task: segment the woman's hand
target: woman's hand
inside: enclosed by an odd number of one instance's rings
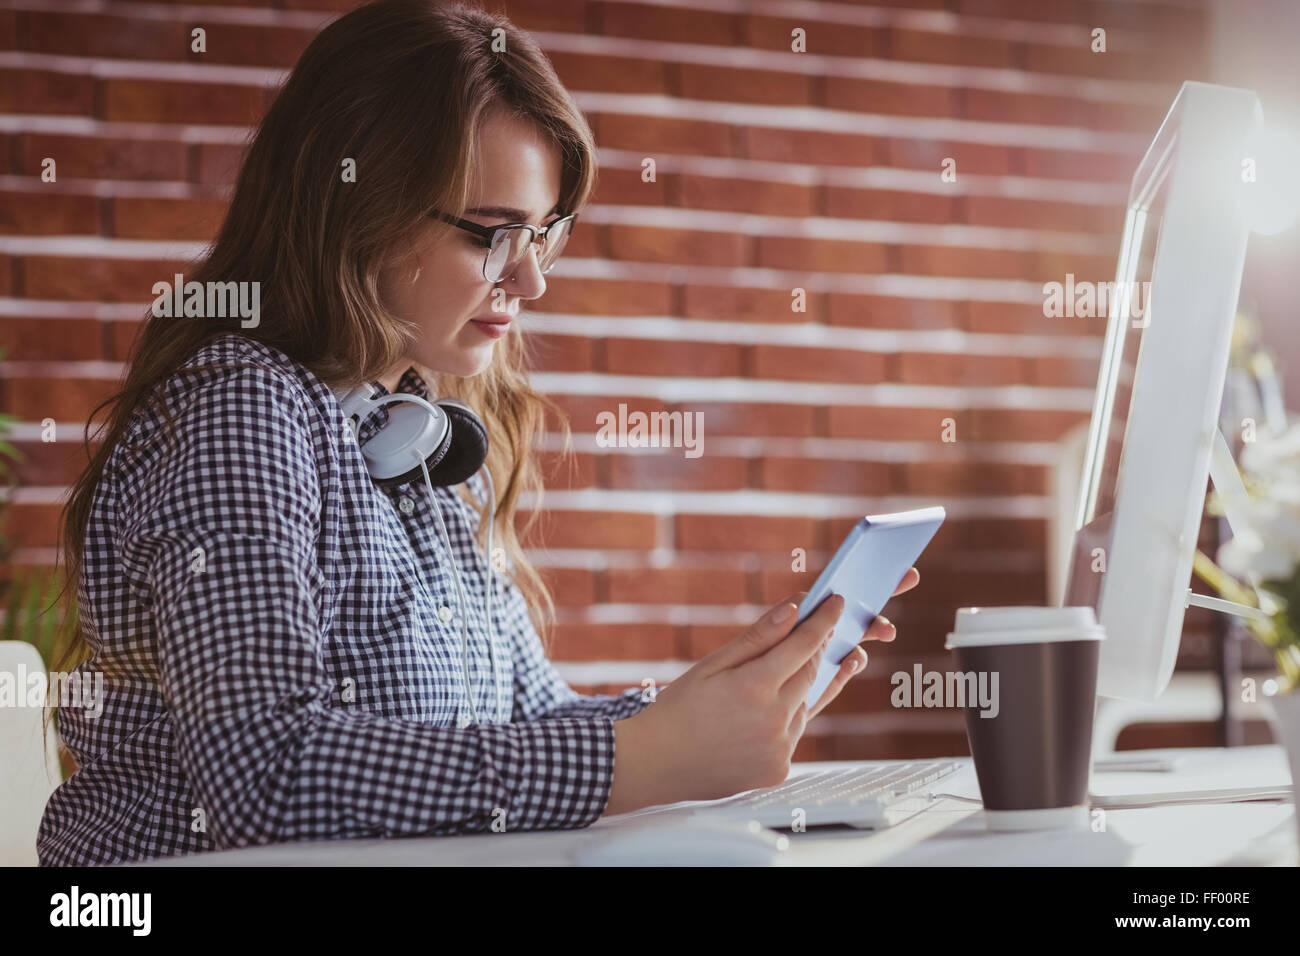
[[[838,594],[827,599],[797,628],[797,604],[806,592],[799,592],[774,606],[738,637],[707,656],[675,680],[651,704],[632,717],[615,722],[616,768],[606,814],[627,812],[641,807],[684,800],[710,800],[782,782],[787,777],[793,752],[808,719],[834,697],[856,670],[851,665],[861,649],[854,650],[812,712],[805,703],[827,644],[845,604]],[[895,631],[888,620],[876,618],[863,639],[893,640]],[[894,594],[910,589],[919,581],[919,574],[911,568]]]

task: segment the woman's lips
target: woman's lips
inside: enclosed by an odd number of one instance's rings
[[[504,336],[507,332],[511,321],[509,317],[494,316],[474,318],[470,323],[490,338],[496,339]]]

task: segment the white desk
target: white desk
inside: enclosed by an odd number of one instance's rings
[[[1284,802],[1180,806],[1106,811],[1106,831],[1043,831],[1031,833],[990,833],[985,826],[979,805],[944,798],[922,813],[893,828],[873,832],[838,827],[792,834],[788,862],[797,865],[1013,865],[1132,866],[1296,865],[1300,852],[1297,841],[1294,803]],[[588,829],[383,840],[319,841],[215,852],[139,865],[328,866],[348,865],[455,866],[567,865],[570,848],[605,837],[610,828],[627,824],[625,817],[604,818]],[[1094,773],[1091,790],[1097,794],[1147,793],[1287,784],[1291,776],[1281,746],[1213,748],[1149,751],[1153,754],[1184,757],[1178,770],[1162,773]],[[979,797],[973,766],[967,756],[960,771],[942,782],[936,792]],[[797,763],[791,773],[861,764],[844,762]]]

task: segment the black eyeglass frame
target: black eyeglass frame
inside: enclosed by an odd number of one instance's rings
[[[435,210],[428,213],[430,217],[438,219],[479,236],[488,242],[482,269],[484,278],[496,282],[504,281],[505,276],[497,280],[491,280],[487,273],[487,265],[492,253],[498,232],[517,229],[527,229],[533,234],[529,245],[540,241],[544,244],[550,230],[556,226],[567,221],[571,222],[570,235],[579,215],[575,213],[564,215],[539,228],[529,223],[509,223],[491,226],[485,226]],[[558,258],[541,271],[545,275],[552,269]]]

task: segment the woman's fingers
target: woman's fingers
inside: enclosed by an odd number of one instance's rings
[[[877,640],[885,642],[892,642],[896,636],[896,627],[884,615],[877,615],[872,621],[863,636],[863,640]]]
[[[807,592],[799,591],[788,596],[782,601],[768,609],[760,618],[739,636],[701,659],[696,666],[711,673],[740,665],[761,655],[782,640],[794,629],[797,619],[797,609]],[[777,622],[776,618],[782,610],[789,610],[787,619]]]
[[[792,716],[806,700],[809,691],[815,682],[822,665],[830,635],[834,631],[842,607],[831,617],[826,625],[818,625],[818,631],[826,634],[822,643],[813,648],[812,652],[807,658],[780,687],[778,693],[778,701]],[[843,597],[835,595],[823,603],[805,624],[813,625],[818,614],[825,610],[827,604],[837,600],[843,603]],[[847,662],[841,661],[842,668]],[[830,628],[823,632],[822,627]]]
[[[855,647],[840,664],[840,668],[835,677],[810,712],[806,719],[810,720],[815,716],[837,696],[850,679],[864,670],[868,659],[867,651],[860,647]]]
[[[895,595],[911,589],[919,583],[919,571],[913,566],[904,576],[893,593]]]
[[[789,639],[782,641],[767,651],[757,662],[759,681],[769,686],[781,688],[810,661],[819,661],[823,647],[831,634],[845,605],[845,600],[841,595],[833,594],[820,603],[812,613],[794,632]]]

